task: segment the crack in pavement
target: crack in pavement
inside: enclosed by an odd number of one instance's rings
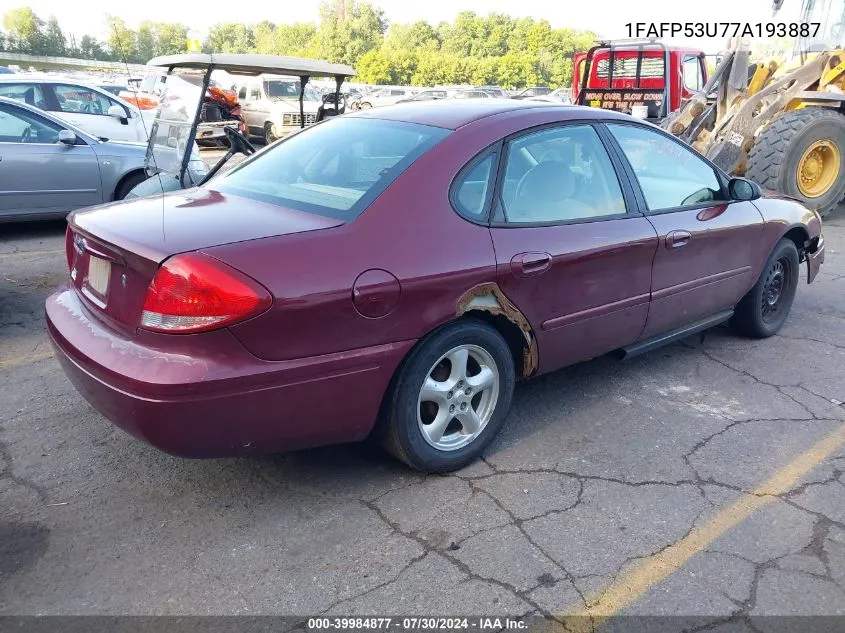
[[[540,606],[527,595],[533,589],[522,591],[511,584],[495,578],[482,576],[473,571],[468,565],[449,552],[448,549],[439,549],[431,544],[425,539],[414,532],[404,532],[396,522],[390,520],[382,510],[376,505],[375,501],[358,500],[362,505],[371,511],[396,534],[414,541],[423,549],[423,553],[417,558],[421,560],[431,553],[436,554],[448,561],[466,576],[468,580],[476,580],[489,585],[495,585],[507,591],[520,600],[530,605],[533,609],[542,613],[547,613]],[[340,604],[353,600],[368,594],[372,590],[368,590],[361,594],[343,600],[329,607],[326,611],[334,608]],[[402,572],[397,577],[383,584],[382,587],[395,583],[399,579]],[[406,571],[416,560],[404,567],[402,571]],[[522,617],[527,614],[520,614],[516,617]]]
[[[781,334],[777,334],[776,337],[790,340],[812,342],[821,344],[836,348],[837,349],[845,350],[845,345],[834,343],[828,341],[824,341],[810,337],[800,336],[794,336]]]
[[[707,358],[731,371],[747,377],[759,384],[773,388],[804,410],[810,417],[810,419],[818,419],[815,413],[812,412],[807,405],[798,400],[793,396],[783,390],[784,387],[798,387],[800,383],[784,385],[767,382],[754,375],[750,371],[737,368],[725,361],[716,357],[710,351],[698,347],[698,351]]]
[[[560,570],[586,606],[586,600],[582,591],[575,581],[573,574],[559,561],[538,544],[532,536],[524,529],[524,522],[536,519],[558,512],[566,512],[580,505],[583,499],[584,487],[584,481],[579,479],[579,488],[574,502],[564,509],[551,511],[529,518],[523,519],[518,517],[495,496],[487,491],[476,486],[475,480],[466,480],[473,490],[479,490],[490,498],[497,507],[507,514],[511,521],[511,525],[517,528],[526,541],[531,545]],[[505,474],[498,471],[495,465],[491,464],[485,457],[481,459],[495,472],[492,474]],[[542,586],[544,582],[541,582],[527,590],[530,592]],[[542,613],[554,617],[551,612],[541,609]]]

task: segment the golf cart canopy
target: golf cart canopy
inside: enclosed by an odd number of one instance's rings
[[[304,99],[306,86],[311,77],[329,77],[335,80],[336,86],[333,98],[335,114],[341,114],[341,85],[345,79],[356,74],[351,66],[313,59],[269,55],[189,53],[156,57],[147,63],[147,67],[162,69],[159,74],[166,75],[163,90],[149,140],[146,163],[148,174],[169,176],[161,189],[192,187],[215,174],[231,156],[231,150],[211,170],[197,178],[189,166],[193,163],[203,165],[195,144],[197,129],[201,121],[204,126],[221,126],[231,142],[231,133],[237,131],[228,126],[229,121],[210,121],[203,118],[205,96],[210,84],[212,72],[223,71],[231,75],[255,76],[265,74],[294,76],[299,78],[299,105],[301,126],[305,128]],[[233,146],[230,142],[230,149],[247,148],[242,153],[255,151],[246,137]],[[334,115],[326,112],[327,94],[317,118]]]
[[[313,59],[266,55],[244,54],[214,54],[192,53],[156,57],[147,62],[147,66],[207,70],[210,66],[217,70],[223,70],[231,74],[250,75],[257,75],[266,73],[273,74],[315,77],[353,77],[356,71],[350,66]]]

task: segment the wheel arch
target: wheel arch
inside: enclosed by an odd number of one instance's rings
[[[131,169],[122,175],[118,180],[111,194],[111,200],[114,201],[118,200],[117,195],[123,186],[132,178],[139,175],[145,175],[145,170],[142,166],[141,168],[135,168]]]
[[[538,349],[532,326],[526,317],[504,294],[496,282],[486,282],[475,286],[465,291],[457,301],[455,312],[451,318],[447,318],[419,338],[398,363],[382,395],[377,420],[370,432],[380,433],[380,428],[386,414],[386,408],[399,378],[412,355],[434,334],[445,328],[465,320],[479,320],[489,325],[501,335],[507,344],[512,356],[517,380],[529,378],[536,372],[538,365]]]
[[[538,349],[533,329],[526,317],[504,294],[495,282],[486,282],[468,289],[458,299],[454,316],[446,319],[420,337],[408,351],[397,366],[386,394],[390,392],[396,376],[400,373],[407,360],[429,337],[443,329],[463,320],[473,319],[485,322],[499,333],[508,345],[513,358],[516,375],[518,379],[528,378],[536,372],[538,365]]]
[[[516,305],[509,300],[495,282],[481,284],[469,289],[462,295],[457,304],[455,318],[451,322],[462,319],[473,318],[486,322],[502,336],[510,348],[518,378],[528,378],[536,372],[538,365],[538,348],[533,329],[529,321]]]
[[[799,261],[803,261],[807,249],[809,248],[811,239],[809,233],[809,232],[805,226],[799,224],[795,224],[788,228],[781,239],[788,239],[795,243],[799,253]]]

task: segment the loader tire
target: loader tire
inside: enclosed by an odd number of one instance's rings
[[[845,195],[845,116],[836,111],[818,107],[811,107],[784,113],[776,117],[758,136],[749,154],[749,165],[746,176],[764,188],[779,192],[797,199],[824,217],[836,208]],[[811,178],[820,173],[828,175],[824,177]]]

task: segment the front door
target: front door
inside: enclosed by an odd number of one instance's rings
[[[134,125],[130,125],[128,112],[122,107],[127,116],[123,118],[114,117],[108,114],[109,107],[117,104],[104,95],[94,90],[80,86],[58,84],[53,86],[58,108],[56,115],[94,136],[111,140],[132,141],[140,141],[145,139],[138,138],[137,131]]]
[[[63,213],[79,207],[102,203],[99,167],[93,149],[86,144],[66,145],[58,141],[60,126],[30,111],[7,104],[0,104],[0,184],[0,215],[17,215],[21,213]]]
[[[529,319],[537,336],[540,353],[539,371],[544,372],[607,352],[635,341],[644,327],[648,312],[652,262],[657,245],[657,234],[647,219],[638,213],[629,214],[622,186],[606,149],[593,126],[586,124],[570,124],[541,129],[515,138],[504,144],[504,167],[495,220],[491,232],[497,259],[497,274],[501,289]]]
[[[684,325],[733,307],[756,281],[755,269],[758,250],[754,246],[762,235],[763,223],[761,215],[751,202],[730,201],[712,166],[675,139],[645,126],[613,123],[607,126],[630,164],[647,210],[646,214],[659,236],[659,246],[655,255],[652,282],[652,303],[643,337],[649,337]]]

